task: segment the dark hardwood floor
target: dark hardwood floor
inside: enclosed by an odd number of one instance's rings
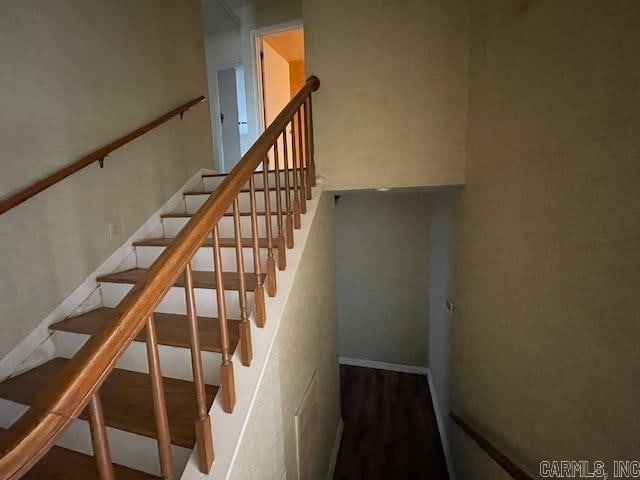
[[[426,376],[340,365],[342,417],[345,423],[343,435],[335,472],[334,480],[397,480],[412,479],[449,480]]]

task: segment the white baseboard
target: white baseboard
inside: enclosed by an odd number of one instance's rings
[[[98,288],[96,278],[119,269],[132,268],[136,266],[135,250],[133,246],[134,242],[146,238],[156,230],[161,237],[162,229],[162,220],[160,215],[174,210],[183,199],[183,192],[192,190],[200,180],[202,175],[214,171],[202,168],[186,182],[184,186],[179,190],[111,255],[108,259],[86,278],[84,282],[80,285],[45,318],[36,326],[34,330],[6,355],[0,362],[0,381],[41,364],[57,356],[57,349],[51,338],[50,325],[66,318],[75,313],[79,314],[97,307],[100,303]]]
[[[344,422],[342,418],[340,418],[332,451],[330,461],[328,476],[328,480],[333,480],[334,476],[335,469],[337,461],[343,434],[344,428]]]
[[[358,359],[346,357],[339,357],[339,363],[345,365],[355,366],[392,371],[405,373],[409,373],[423,375],[427,375],[428,369],[424,367],[415,366],[383,362],[365,359]]]
[[[427,376],[429,393],[433,406],[444,455],[450,480],[454,480],[456,479],[450,447],[446,431],[444,427],[446,419],[443,416],[443,412],[441,411],[432,378],[431,371],[427,368]]]

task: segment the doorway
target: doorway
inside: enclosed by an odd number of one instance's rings
[[[268,127],[287,104],[303,86],[306,80],[304,46],[304,32],[301,24],[290,27],[256,35],[256,46],[258,61],[256,71],[257,75],[259,120],[262,132]],[[287,130],[288,151],[291,152],[293,133],[290,125]],[[283,145],[279,144],[279,158],[283,159]],[[272,155],[270,156],[270,167],[274,167]],[[292,159],[289,155],[289,167],[292,167]]]
[[[218,95],[222,161],[225,171],[230,171],[238,162],[249,146],[246,98],[245,92],[244,69],[242,63],[232,66],[219,69],[216,76]]]

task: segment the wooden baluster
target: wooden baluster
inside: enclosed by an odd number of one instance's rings
[[[248,312],[246,288],[245,279],[243,250],[238,197],[234,197],[233,209],[234,229],[237,271],[239,288],[240,320],[239,331],[241,350],[241,361],[244,366],[250,366],[252,359],[252,345],[250,325],[248,318]]]
[[[302,110],[300,107],[297,112],[297,123],[299,135],[298,134],[299,150],[300,172],[300,184],[301,192],[300,196],[301,200],[301,212],[302,214],[306,213],[306,201],[310,196],[311,190],[307,188],[306,161],[306,153],[303,145],[304,139],[303,140],[302,117]]]
[[[277,246],[278,256],[278,266],[279,270],[284,270],[286,267],[286,251],[283,226],[283,215],[281,193],[280,168],[279,165],[278,139],[277,137],[274,147],[275,169],[275,180],[276,202],[277,223],[278,235],[278,242]]]
[[[257,285],[254,291],[254,295],[256,314],[256,325],[261,328],[266,324],[266,318],[265,301],[261,262],[260,257],[259,234],[256,204],[254,173],[249,177],[250,193],[250,204],[251,216],[252,238],[253,247],[254,269],[256,276]]]
[[[308,139],[308,149],[309,153],[308,160],[309,160],[308,167],[309,170],[308,175],[312,188],[316,186],[316,170],[314,154],[313,124],[312,101],[312,96],[310,92],[308,99],[308,111],[306,117],[307,121]]]
[[[220,391],[222,395],[222,402],[223,410],[227,413],[232,413],[235,405],[235,385],[233,368],[233,364],[231,359],[225,297],[225,290],[222,267],[218,227],[217,222],[212,233],[214,248],[214,265],[216,284],[216,293],[218,312],[219,330],[221,345],[222,364],[220,368],[221,372]]]
[[[294,117],[291,121],[292,131],[292,155],[293,163],[292,161],[293,190],[294,194],[293,207],[293,217],[295,230],[301,228],[301,215],[300,192],[298,181],[298,157],[296,135]]]
[[[287,248],[291,249],[294,245],[294,237],[293,232],[294,228],[293,223],[293,212],[291,202],[290,189],[291,191],[290,181],[288,147],[288,138],[286,126],[283,132],[283,141],[284,147],[283,147],[285,182],[285,193],[286,215],[286,234]]]
[[[88,404],[90,420],[90,431],[92,440],[93,452],[98,472],[98,476],[100,480],[115,480],[114,473],[110,455],[108,440],[104,419],[103,410],[97,390],[91,397]]]
[[[157,439],[161,470],[163,479],[173,479],[172,466],[171,441],[165,399],[164,391],[159,359],[157,338],[152,314],[147,319],[146,327],[147,339],[146,343],[150,377],[152,386],[154,412],[155,416],[157,432]]]
[[[273,234],[272,229],[270,201],[269,183],[268,156],[265,156],[263,163],[263,184],[265,211],[266,236],[267,240],[267,252],[268,256],[267,261],[267,280],[266,289],[269,296],[273,298],[276,294],[277,289],[276,280],[276,271],[275,260],[273,254]]]
[[[187,263],[184,273],[185,295],[189,328],[192,368],[196,402],[196,412],[195,429],[199,459],[199,468],[202,473],[209,473],[214,459],[213,444],[213,439],[210,419],[207,410],[205,387],[202,363],[198,320],[196,311],[192,269],[191,263]]]

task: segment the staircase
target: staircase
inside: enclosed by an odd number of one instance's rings
[[[0,423],[8,429],[0,431],[0,479],[157,478],[179,478],[193,450],[197,449],[201,473],[209,473],[214,459],[215,425],[211,425],[208,411],[216,400],[227,414],[233,414],[236,394],[232,356],[238,349],[242,367],[252,366],[251,330],[265,326],[265,295],[277,296],[277,271],[287,268],[287,250],[293,247],[293,230],[298,227],[315,184],[310,95],[319,85],[313,76],[230,174],[203,174],[199,187],[184,194],[184,203],[175,211],[162,215],[162,235],[135,242],[136,267],[98,277],[102,306],[50,325],[58,357],[0,383]],[[299,133],[290,144],[286,139],[286,126],[296,126]],[[278,141],[284,149],[284,158],[278,159]],[[226,441],[216,436],[215,443]]]

